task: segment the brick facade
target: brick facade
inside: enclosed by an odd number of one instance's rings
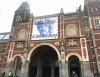
[[[99,25],[100,27],[100,14],[99,16],[100,11],[98,10],[100,10],[99,6],[100,2],[99,0],[85,0],[84,6],[84,10],[82,12],[80,6],[79,9],[72,13],[64,13],[62,8],[60,12],[61,13],[49,15],[44,16],[34,17],[30,11],[29,6],[27,2],[23,2],[19,8],[15,11],[14,19],[12,25],[11,31],[10,33],[9,40],[6,41],[2,40],[0,42],[0,70],[1,72],[5,71],[6,73],[10,70],[15,73],[15,75],[19,76],[20,77],[46,77],[47,74],[50,74],[50,77],[67,77],[71,76],[71,73],[74,69],[79,77],[94,77],[95,74],[100,73],[100,51],[99,53],[100,47],[100,41],[99,37],[100,31]],[[32,40],[34,24],[35,22],[36,24],[35,20],[46,18],[54,18],[52,17],[57,17],[58,19],[57,28],[58,28],[57,32],[58,36],[56,39],[46,39]],[[50,71],[46,74],[42,73],[45,71],[45,72],[47,71],[45,70]],[[33,70],[36,73],[31,73]],[[96,7],[95,4],[95,3],[97,3]],[[52,70],[47,70],[47,69],[51,69]],[[27,7],[22,7],[25,6]],[[48,64],[48,68],[47,66]],[[46,70],[45,68],[46,66]]]

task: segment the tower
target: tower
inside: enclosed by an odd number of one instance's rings
[[[8,54],[6,68],[8,68],[4,71],[9,71],[9,70],[15,73],[15,75],[20,76],[19,72],[23,73],[21,71],[21,68],[23,68],[25,61],[26,63],[26,58],[27,54],[26,49],[28,50],[28,45],[27,45],[30,39],[30,35],[32,23],[33,17],[32,13],[30,12],[30,8],[28,3],[27,2],[23,2],[15,12],[12,24],[12,26],[10,34],[10,39],[8,43],[9,45],[7,49],[7,52]],[[27,71],[26,69],[25,71]],[[23,75],[25,75],[24,73]]]
[[[83,20],[84,28],[84,35],[86,36],[88,48],[89,54],[90,59],[89,57],[90,61],[91,67],[92,72],[93,70],[94,75],[98,75],[100,72],[100,59],[99,61],[100,56],[99,58],[100,53],[98,53],[100,49],[99,50],[100,44],[99,45],[100,40],[98,39],[100,39],[99,35],[100,36],[99,32],[100,34],[100,0],[85,0],[84,9],[84,14],[83,18],[84,22]]]

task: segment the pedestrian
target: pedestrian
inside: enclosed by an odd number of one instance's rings
[[[14,75],[13,71],[11,77],[15,77],[15,73]]]
[[[5,77],[5,72],[3,72],[2,75],[2,77]]]
[[[11,77],[12,73],[10,70],[8,73],[8,77]]]
[[[72,71],[72,76],[70,77],[78,77],[75,71]]]

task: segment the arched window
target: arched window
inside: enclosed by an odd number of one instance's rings
[[[78,35],[78,30],[76,25],[74,24],[71,24],[67,25],[66,29],[66,33],[67,37],[77,37]]]
[[[18,40],[25,40],[26,38],[26,33],[27,33],[25,29],[21,29],[18,33]]]
[[[22,65],[22,61],[21,57],[17,56],[17,58],[16,56],[13,62],[12,67],[14,70],[15,68],[15,74],[17,77],[19,72],[20,72]]]

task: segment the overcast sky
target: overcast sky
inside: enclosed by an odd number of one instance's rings
[[[14,14],[17,9],[21,4],[22,2],[27,1],[29,3],[31,12],[32,12],[35,17],[38,16],[53,14],[59,13],[61,8],[63,8],[64,12],[64,13],[75,12],[77,7],[79,7],[81,5],[83,9],[84,4],[84,0],[0,0],[0,33],[3,32],[10,32],[13,19]]]

